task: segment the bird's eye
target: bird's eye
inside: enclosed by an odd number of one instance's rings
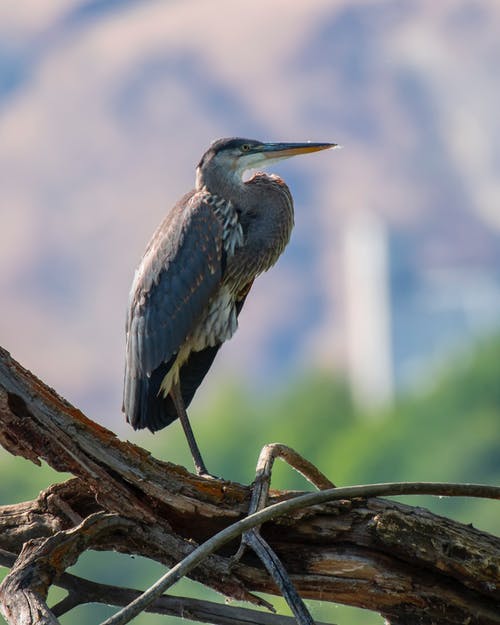
[[[250,144],[243,144],[241,147],[241,151],[244,152],[249,152],[251,148]]]

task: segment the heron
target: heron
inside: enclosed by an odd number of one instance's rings
[[[196,472],[200,475],[209,475],[194,436],[186,410],[212,364],[220,346],[234,335],[238,325],[238,317],[256,277],[273,266],[289,242],[294,220],[293,200],[289,188],[278,175],[258,172],[245,180],[245,172],[259,169],[293,156],[338,147],[333,143],[273,143],[241,138],[227,138],[214,141],[203,155],[196,169],[195,187],[178,201],[157,229],[147,247],[132,284],[126,323],[126,349],[123,402],[123,412],[134,429],[148,428],[152,433],[161,430],[179,417],[192,455]]]

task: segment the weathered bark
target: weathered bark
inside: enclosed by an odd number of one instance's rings
[[[171,566],[219,530],[245,516],[250,498],[250,488],[235,483],[200,478],[173,464],[158,461],[142,449],[118,440],[115,435],[87,418],[0,350],[0,443],[13,454],[23,456],[38,464],[41,458],[56,469],[72,473],[76,478],[47,488],[35,501],[0,507],[0,549],[21,555],[0,589],[4,613],[9,623],[57,623],[45,604],[46,591],[84,549],[114,550],[142,555]],[[280,556],[302,597],[350,604],[379,612],[392,623],[500,625],[500,539],[418,508],[374,498],[346,500],[313,506],[273,520],[262,528],[262,534]],[[240,563],[230,568],[230,558],[238,545],[231,544],[193,570],[192,577],[230,597],[258,602],[252,591],[278,592],[252,553],[247,553]],[[271,502],[290,497],[293,493],[272,491]]]

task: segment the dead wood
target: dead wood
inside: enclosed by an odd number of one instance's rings
[[[41,458],[57,470],[71,473],[76,478],[49,487],[34,501],[0,507],[0,549],[17,555],[16,563],[0,588],[3,613],[9,623],[58,623],[45,602],[46,592],[81,552],[89,548],[139,554],[171,566],[217,532],[246,515],[250,500],[250,488],[236,483],[200,478],[175,465],[159,461],[142,449],[119,440],[112,432],[93,422],[14,361],[6,351],[0,349],[0,442],[9,453],[20,455],[38,464]],[[331,502],[298,510],[263,525],[262,534],[282,561],[302,597],[351,604],[381,613],[392,623],[500,625],[500,539],[418,508],[376,498]],[[254,591],[276,594],[277,590],[253,554],[248,553],[231,569],[230,558],[237,548],[237,542],[209,557],[192,572],[192,577],[227,596],[259,603]],[[271,503],[288,498],[294,493],[271,491]]]

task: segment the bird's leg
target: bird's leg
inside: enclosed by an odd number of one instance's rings
[[[175,406],[177,414],[181,423],[194,461],[195,468],[197,475],[209,475],[194,436],[188,417],[182,396],[179,379],[172,384],[170,394]]]
[[[266,507],[268,498],[273,464],[275,459],[279,457],[303,475],[306,479],[320,490],[335,487],[333,483],[325,476],[311,463],[291,448],[278,443],[267,444],[262,450],[257,463],[255,480],[252,489],[252,495],[249,510],[249,515]],[[243,534],[240,546],[232,561],[233,566],[243,555],[247,546],[253,549],[279,588],[300,625],[312,625],[314,622],[307,608],[295,588],[285,568],[276,554],[260,534],[259,527],[255,527]]]

